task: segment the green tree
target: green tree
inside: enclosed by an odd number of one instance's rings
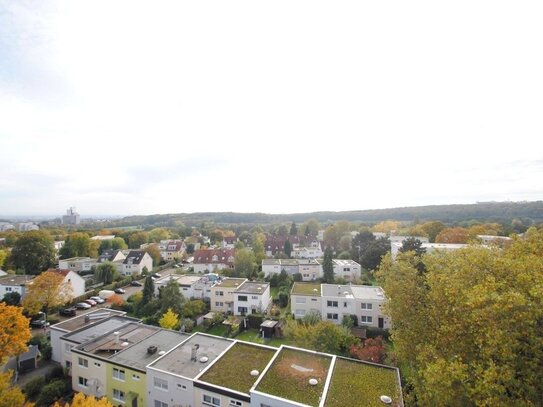
[[[296,236],[298,233],[298,229],[296,223],[293,221],[291,225],[289,235],[292,236]]]
[[[390,240],[384,237],[382,237],[369,242],[361,253],[360,262],[361,266],[368,270],[375,270],[379,265],[383,256],[390,251]]]
[[[543,391],[543,330],[543,231],[522,240],[515,240],[510,249],[471,247],[456,251],[427,254],[423,257],[426,273],[420,273],[417,268],[418,258],[413,251],[399,254],[395,262],[387,255],[378,274],[389,300],[384,309],[393,320],[392,335],[396,356],[408,379],[414,394],[408,395],[407,400],[416,397],[418,405],[481,406],[539,405]]]
[[[4,264],[4,262],[7,257],[7,252],[5,250],[1,250],[0,248],[0,268],[2,268]]]
[[[167,240],[171,238],[171,233],[167,230],[163,228],[153,228],[149,233],[149,242],[153,242],[157,243],[161,241],[162,240]]]
[[[9,292],[4,295],[3,300],[1,301],[8,305],[16,306],[20,304],[21,297],[20,293],[16,292]]]
[[[101,282],[105,284],[110,284],[114,281],[119,277],[119,273],[117,272],[116,268],[113,263],[109,262],[105,262],[96,266],[95,273],[95,279],[97,282]]]
[[[256,272],[255,268],[256,266],[255,257],[252,251],[248,249],[243,249],[236,252],[234,262],[235,269],[236,275],[241,276],[248,278],[253,278]]]
[[[402,247],[398,250],[403,253],[410,251],[414,251],[415,252],[417,256],[422,256],[426,251],[426,249],[422,247],[422,242],[414,237],[407,237],[402,243]]]
[[[289,341],[297,346],[328,353],[343,355],[347,355],[351,346],[358,341],[350,332],[350,330],[341,325],[337,325],[328,321],[319,321],[314,324],[299,323],[295,320],[289,319],[286,323],[284,330],[284,334]]]
[[[321,228],[321,226],[317,219],[311,218],[304,222],[301,229],[299,230],[303,230],[305,236],[317,236],[318,233]]]
[[[15,269],[23,269],[28,274],[37,274],[51,267],[55,264],[55,254],[54,243],[49,234],[43,231],[30,231],[24,233],[15,243],[12,249],[10,258]]]
[[[175,280],[171,279],[167,284],[159,289],[159,296],[158,300],[160,308],[160,312],[162,313],[166,312],[170,307],[176,314],[181,315],[182,311],[184,305],[186,300],[180,291],[178,283]]]
[[[191,300],[186,302],[183,307],[182,312],[182,316],[185,318],[193,318],[204,313],[206,309],[206,305],[204,301],[196,299],[197,300]]]
[[[254,255],[256,264],[260,265],[262,264],[262,260],[266,258],[265,250],[264,249],[265,239],[265,235],[256,233],[252,240],[253,244],[252,243],[252,248]]]
[[[437,221],[430,221],[422,224],[421,227],[426,233],[428,236],[430,242],[434,243],[436,240],[437,235],[444,229],[447,227],[441,222]]]
[[[90,251],[91,240],[88,234],[80,232],[76,232],[71,234],[66,238],[64,246],[60,249],[59,254],[62,258],[83,257],[90,257],[89,251]]]
[[[153,244],[146,247],[144,250],[146,252],[150,255],[153,260],[153,266],[157,266],[160,264],[161,258],[160,250],[159,250],[158,246]]]
[[[115,237],[115,238],[107,240],[102,240],[100,243],[99,252],[100,254],[104,252],[106,250],[124,250],[128,248],[128,246],[125,241],[122,237]]]
[[[290,259],[292,251],[292,246],[289,240],[290,239],[287,239],[284,244],[284,252]]]
[[[323,282],[326,283],[332,284],[334,281],[333,258],[333,253],[330,247],[326,247],[324,254],[323,265]]]
[[[152,301],[155,295],[155,290],[154,283],[152,277],[153,276],[148,275],[145,279],[144,283],[142,300],[141,301],[142,304],[145,305]]]
[[[147,232],[139,231],[141,232],[134,232],[129,235],[128,241],[128,245],[130,249],[139,249],[141,245],[142,245],[149,242],[149,236]]]

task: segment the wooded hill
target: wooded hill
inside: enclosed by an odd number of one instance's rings
[[[133,225],[176,226],[182,223],[188,226],[196,226],[204,222],[209,222],[217,224],[274,224],[294,221],[300,223],[313,217],[322,223],[346,220],[351,222],[374,223],[386,220],[409,221],[417,221],[436,220],[448,223],[471,220],[490,222],[509,222],[513,219],[530,220],[535,223],[543,222],[543,201],[534,201],[532,202],[485,202],[473,204],[441,205],[352,211],[299,213],[289,214],[244,213],[224,212],[181,213],[177,214],[161,214],[142,216],[131,216],[112,222],[117,226]]]

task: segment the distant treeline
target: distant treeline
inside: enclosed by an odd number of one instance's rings
[[[474,204],[438,205],[384,209],[332,212],[321,212],[286,214],[245,213],[223,212],[182,213],[176,214],[160,214],[144,216],[132,216],[110,222],[107,226],[126,226],[130,225],[157,226],[166,226],[173,227],[182,225],[195,226],[209,222],[217,224],[273,224],[291,222],[301,223],[312,218],[322,223],[334,222],[341,220],[371,224],[387,220],[393,220],[405,222],[435,220],[450,224],[463,221],[470,220],[485,222],[510,222],[514,219],[528,220],[534,223],[543,222],[543,201],[536,201],[532,202],[486,202]]]

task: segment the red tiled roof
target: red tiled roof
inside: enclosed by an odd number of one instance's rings
[[[226,264],[233,265],[234,253],[235,253],[234,249],[201,249],[195,251],[194,256],[194,264]],[[216,257],[214,261],[214,256]]]

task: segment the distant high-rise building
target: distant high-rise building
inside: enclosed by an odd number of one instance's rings
[[[76,212],[76,208],[75,207],[71,207],[67,210],[67,214],[62,217],[62,224],[75,225],[76,225],[80,224],[80,217],[79,213]]]

